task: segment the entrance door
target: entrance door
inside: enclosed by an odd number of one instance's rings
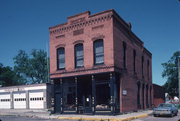
[[[60,102],[61,104],[60,100],[61,94],[60,93],[56,93],[55,96],[55,111],[56,113],[60,113],[60,109],[61,107]]]
[[[78,100],[79,110],[83,110],[84,113],[91,113],[91,101],[92,91],[92,87],[91,78],[85,77],[83,78],[79,78],[78,83]]]
[[[96,84],[96,102],[97,106],[96,104],[96,110],[108,110],[109,109],[110,99],[110,90],[109,83],[105,83],[107,82],[103,83],[100,83]]]
[[[76,96],[76,87],[75,80],[71,79],[63,81],[63,101],[64,101],[63,105],[64,105],[63,107],[65,112],[72,112],[76,111],[76,98],[75,100]]]

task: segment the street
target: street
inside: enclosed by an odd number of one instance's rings
[[[44,119],[38,118],[32,117],[34,118],[30,117],[16,116],[0,116],[0,120],[1,119],[0,121],[72,121],[74,120],[63,120],[61,119],[62,120],[56,119]],[[149,116],[145,118],[143,118],[132,120],[133,121],[179,121],[180,117],[180,113],[179,112],[178,116],[170,117],[165,117],[163,116],[159,117]]]
[[[167,117],[163,116],[159,117],[149,116],[145,118],[137,119],[131,121],[179,121],[180,117],[180,113],[177,114],[179,115],[172,117],[165,116]]]
[[[48,119],[34,118],[29,117],[15,116],[0,116],[0,120],[1,119],[0,121],[60,121],[60,120],[56,119]],[[62,121],[68,121],[66,120],[61,120]]]

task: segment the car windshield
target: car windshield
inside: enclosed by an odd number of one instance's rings
[[[157,107],[172,107],[172,104],[161,104]]]

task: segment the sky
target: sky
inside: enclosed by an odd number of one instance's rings
[[[176,0],[0,0],[0,62],[5,66],[9,66],[13,67],[13,57],[17,55],[19,50],[24,50],[28,53],[30,53],[32,49],[42,49],[47,50],[47,44],[49,41],[49,27],[66,22],[68,17],[86,11],[91,11],[91,15],[105,10],[111,9],[115,9],[118,14],[127,22],[131,22],[132,26],[132,31],[144,42],[144,46],[152,53],[152,65],[153,83],[163,85],[167,80],[161,76],[163,69],[161,64],[168,61],[175,51],[180,51],[180,1]]]

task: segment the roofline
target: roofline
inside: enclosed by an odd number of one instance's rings
[[[153,87],[155,84],[155,86],[162,87],[162,88],[164,87],[157,84],[153,83]]]
[[[114,11],[114,9],[110,9],[108,10],[107,10],[100,12],[94,14],[89,16],[89,17],[93,17],[99,15],[110,12]]]
[[[0,91],[2,89],[14,88],[27,87],[41,86],[44,86],[50,84],[48,83],[40,83],[42,84],[37,84],[23,85],[18,85],[12,86],[0,87]]]
[[[116,11],[113,9],[108,9],[110,10],[101,11],[103,12],[96,13],[92,15],[90,15],[91,12],[90,11],[86,11],[72,16],[67,17],[67,19],[70,19],[87,13],[89,14],[89,18],[92,17],[106,13],[111,12],[115,11],[114,12]],[[49,30],[54,28],[68,24],[68,22],[60,24],[50,27],[49,26]],[[117,13],[116,12],[116,14],[117,14]],[[126,22],[126,24],[127,24],[127,23]]]
[[[67,17],[67,19],[70,19],[84,14],[89,14],[90,16],[90,11],[86,11],[72,16]]]
[[[152,53],[144,47],[144,51],[151,57],[152,57]]]
[[[49,27],[49,30],[60,26],[67,25],[69,23],[65,22],[67,23],[58,24],[54,26]]]

